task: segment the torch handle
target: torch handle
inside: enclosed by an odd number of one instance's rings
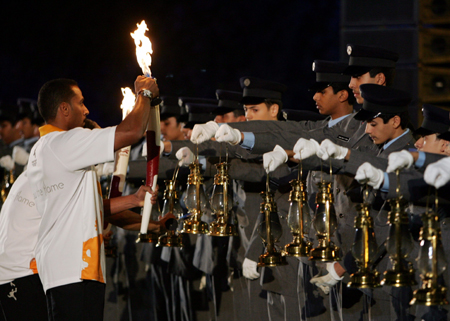
[[[113,198],[122,196],[124,186],[125,182],[125,177],[126,177],[129,159],[130,150],[131,146],[128,146],[123,148],[116,152],[115,159],[116,160],[115,165],[115,169],[112,176],[110,189],[109,198]]]
[[[147,234],[149,221],[150,221],[150,215],[152,211],[151,196],[151,194],[147,192],[145,195],[144,205],[143,210],[140,233],[143,234]],[[153,187],[152,189],[153,191],[156,186],[156,182],[157,178],[155,178],[154,182],[155,182]]]

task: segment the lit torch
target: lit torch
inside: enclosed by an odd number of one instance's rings
[[[156,187],[159,166],[160,148],[160,116],[159,105],[153,100],[151,104],[150,118],[146,133],[147,149],[147,162],[146,185],[154,191]],[[149,39],[145,34],[148,29],[144,20],[141,24],[137,24],[138,28],[134,33],[130,33],[136,44],[136,54],[138,63],[142,70],[143,74],[147,77],[151,77],[151,72],[150,68],[151,62],[151,55],[153,52],[151,43]],[[142,217],[142,220],[140,232],[137,242],[147,242],[158,241],[147,235],[149,221],[152,209],[151,198],[151,193],[146,193]]]

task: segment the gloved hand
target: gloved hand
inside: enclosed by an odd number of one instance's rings
[[[14,169],[14,162],[11,156],[9,155],[7,155],[0,158],[0,166],[4,168],[8,171]]]
[[[235,129],[226,124],[222,124],[216,133],[215,135],[215,139],[219,142],[226,142],[232,145],[236,145],[240,143],[242,137],[241,132],[237,129]]]
[[[371,186],[375,189],[379,189],[384,180],[384,172],[381,170],[373,166],[369,163],[365,162],[358,168],[356,173],[355,178],[360,184],[364,184],[366,183]]]
[[[143,144],[142,151],[142,157],[147,157],[147,144],[146,140]],[[161,139],[160,144],[160,157],[163,154],[164,150],[164,143]]]
[[[320,146],[317,152],[317,156],[323,160],[328,160],[330,157],[336,159],[344,159],[346,156],[348,152],[348,148],[342,147],[332,142],[328,139],[325,139],[320,145]]]
[[[414,161],[413,157],[411,153],[405,150],[401,150],[403,151],[390,153],[388,159],[388,168],[387,166],[386,172],[391,173],[389,172],[394,172],[398,169],[408,168],[411,167],[414,162]]]
[[[177,151],[176,156],[179,161],[179,166],[188,166],[195,160],[195,156],[191,150],[187,147],[182,147]]]
[[[263,154],[263,165],[266,171],[267,172],[271,172],[273,171],[288,160],[288,156],[284,149],[278,145],[276,145],[273,151]]]
[[[439,188],[447,184],[450,180],[450,172],[449,168],[450,164],[450,157],[447,157],[429,165],[428,165],[424,173],[424,179],[426,183],[435,187],[435,188]]]
[[[102,174],[103,176],[107,176],[111,175],[114,171],[115,169],[114,162],[108,162],[103,164],[103,170]]]
[[[212,121],[210,121],[205,124],[199,124],[195,125],[192,131],[190,141],[195,144],[199,144],[208,140],[209,140],[214,137],[219,128],[219,126],[216,122]]]
[[[337,262],[328,262],[330,263],[326,263],[326,268],[328,272],[328,274],[321,276],[315,275],[310,281],[311,283],[316,285],[319,288],[326,294],[328,294],[330,290],[330,288],[337,284],[337,283],[343,279],[343,277],[339,277],[336,272],[334,266]]]
[[[12,158],[14,161],[16,163],[23,166],[27,164],[29,156],[29,153],[23,148],[19,146],[14,146],[13,150],[12,151]]]
[[[251,260],[247,258],[245,258],[242,265],[243,269],[243,274],[245,278],[252,280],[258,279],[260,277],[260,273],[257,272],[257,262]]]
[[[313,139],[307,140],[309,139],[300,138],[296,143],[293,149],[294,154],[295,152],[294,158],[297,159],[305,159],[311,157],[311,156],[316,154],[320,146],[317,141]]]

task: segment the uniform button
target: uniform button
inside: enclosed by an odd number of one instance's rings
[[[343,213],[339,214],[339,218],[343,218],[345,216],[342,214]]]

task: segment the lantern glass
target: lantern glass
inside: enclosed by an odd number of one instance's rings
[[[310,229],[311,219],[310,213],[310,209],[307,202],[302,202],[299,207],[299,201],[292,201],[291,200],[287,218],[288,222],[288,225],[291,230],[291,234],[300,234],[300,219],[303,218],[303,235],[307,235]]]
[[[228,188],[227,195],[228,195],[227,202],[227,207],[224,211],[224,192],[223,185],[214,185],[212,194],[211,199],[211,209],[216,213],[227,213],[231,210],[232,206],[232,192],[230,188]]]
[[[315,215],[313,223],[316,231],[320,236],[325,236],[328,234],[327,223],[327,211],[329,215],[330,232],[330,236],[336,231],[337,225],[337,219],[334,207],[332,203],[327,202],[325,203],[316,203]]]

